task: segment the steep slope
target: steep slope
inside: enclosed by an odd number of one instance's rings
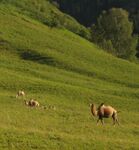
[[[91,43],[65,29],[52,28],[45,25],[38,19],[26,14],[30,13],[26,9],[26,13],[19,11],[19,7],[9,3],[0,3],[0,74],[1,72],[0,81],[0,123],[0,149],[27,149],[66,149],[93,149],[122,149],[123,147],[126,149],[138,149],[139,147],[138,141],[139,131],[139,112],[138,108],[139,102],[139,80],[138,76],[139,72],[139,66],[130,62],[116,58],[104,52]],[[106,127],[96,126],[96,121],[92,119],[90,112],[89,103],[92,102],[99,104],[101,101],[114,106],[122,112],[119,115],[121,126],[113,128],[111,125],[111,120],[106,120]],[[27,94],[27,99],[34,97],[43,105],[53,105],[57,108],[55,111],[51,109],[31,109],[25,106],[22,98],[16,99],[15,96],[17,90],[24,89]]]
[[[26,15],[34,19],[36,19],[43,23],[44,24],[49,26],[50,27],[66,28],[67,29],[74,33],[75,33],[87,39],[90,39],[90,34],[89,30],[82,25],[78,23],[75,19],[70,16],[59,11],[59,9],[57,9],[55,5],[48,0],[24,0],[20,1],[16,0],[1,0],[0,3],[3,4],[9,5],[15,7],[17,7],[16,8],[18,12]]]

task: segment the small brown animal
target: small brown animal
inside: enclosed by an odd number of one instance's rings
[[[20,97],[18,96],[25,97],[25,92],[23,90],[19,90],[17,93],[16,98]]]
[[[49,109],[56,110],[56,107],[52,105],[47,105],[49,106],[43,106],[43,109]]]
[[[98,116],[97,125],[100,119],[101,121],[101,123],[104,124],[103,118],[108,118],[112,117],[114,126],[116,122],[119,126],[119,123],[117,117],[117,112],[113,107],[109,106],[105,106],[103,102],[98,108],[96,111],[96,106],[93,104],[89,105],[91,106],[91,111],[93,115],[94,116]]]
[[[38,101],[32,99],[28,101],[25,100],[25,105],[32,107],[39,107],[40,105]]]

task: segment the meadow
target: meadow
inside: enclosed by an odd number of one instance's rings
[[[31,150],[33,149],[44,150],[116,150],[120,149],[129,150],[139,150],[139,85],[139,65],[125,60],[119,59],[105,52],[92,43],[71,32],[64,28],[52,28],[45,25],[38,19],[32,18],[27,10],[22,13],[16,5],[0,3],[0,150]],[[96,119],[91,115],[89,104],[94,103],[98,105],[102,102],[111,105],[120,111],[119,115],[120,126],[112,126],[112,119],[105,119],[105,125],[96,125]],[[22,98],[15,98],[16,92],[21,89],[25,89],[26,99],[35,98],[39,101],[42,106],[54,105],[57,110],[48,109],[30,108],[25,105]]]

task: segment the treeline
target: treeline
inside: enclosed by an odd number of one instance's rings
[[[139,0],[69,0],[49,0],[54,3],[63,11],[67,13],[76,18],[79,22],[87,27],[90,32],[91,37],[87,39],[89,39],[93,42],[100,46],[101,48],[114,55],[121,58],[130,59],[134,59],[139,56],[139,42],[138,38],[139,30]],[[84,32],[84,37],[86,37],[86,35]]]
[[[130,17],[134,23],[135,28],[135,32],[139,33],[139,0],[69,0],[55,0],[53,1],[57,1],[61,10],[69,14],[75,18],[81,23],[86,26],[89,26],[97,21],[98,16],[103,12],[101,11],[108,10],[115,7],[116,8],[122,8],[128,11],[130,15]]]

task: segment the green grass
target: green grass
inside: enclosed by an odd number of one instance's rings
[[[8,4],[4,4],[0,3],[0,105],[0,149],[3,150],[27,150],[36,149],[41,150],[45,149],[52,150],[62,149],[67,150],[88,150],[92,149],[101,150],[128,149],[139,150],[139,145],[138,141],[139,135],[139,76],[139,65],[120,59],[114,57],[106,53],[99,49],[93,44],[87,41],[65,29],[61,29],[51,28],[45,25],[37,18],[33,18],[25,13],[19,12],[19,7]],[[89,103],[91,102],[98,104],[104,102],[113,106],[120,111],[119,118],[121,125],[113,127],[111,119],[105,120],[105,126],[96,126],[96,118],[93,118],[90,112]],[[23,102],[22,98],[15,99],[16,92],[20,89],[24,89],[28,98],[35,98],[39,101],[41,105],[54,105],[57,110],[47,109],[34,109],[26,107]]]
[[[57,8],[56,8],[54,4],[49,1],[51,0],[24,0],[20,1],[16,0],[1,0],[0,4],[5,4],[8,6],[16,7],[17,10],[15,10],[19,12],[18,13],[26,15],[34,19],[36,19],[43,23],[44,24],[48,25],[50,27],[66,28],[67,29],[74,33],[75,33],[87,39],[90,39],[91,37],[90,32],[87,28],[80,24],[72,17],[68,15],[63,13]]]

